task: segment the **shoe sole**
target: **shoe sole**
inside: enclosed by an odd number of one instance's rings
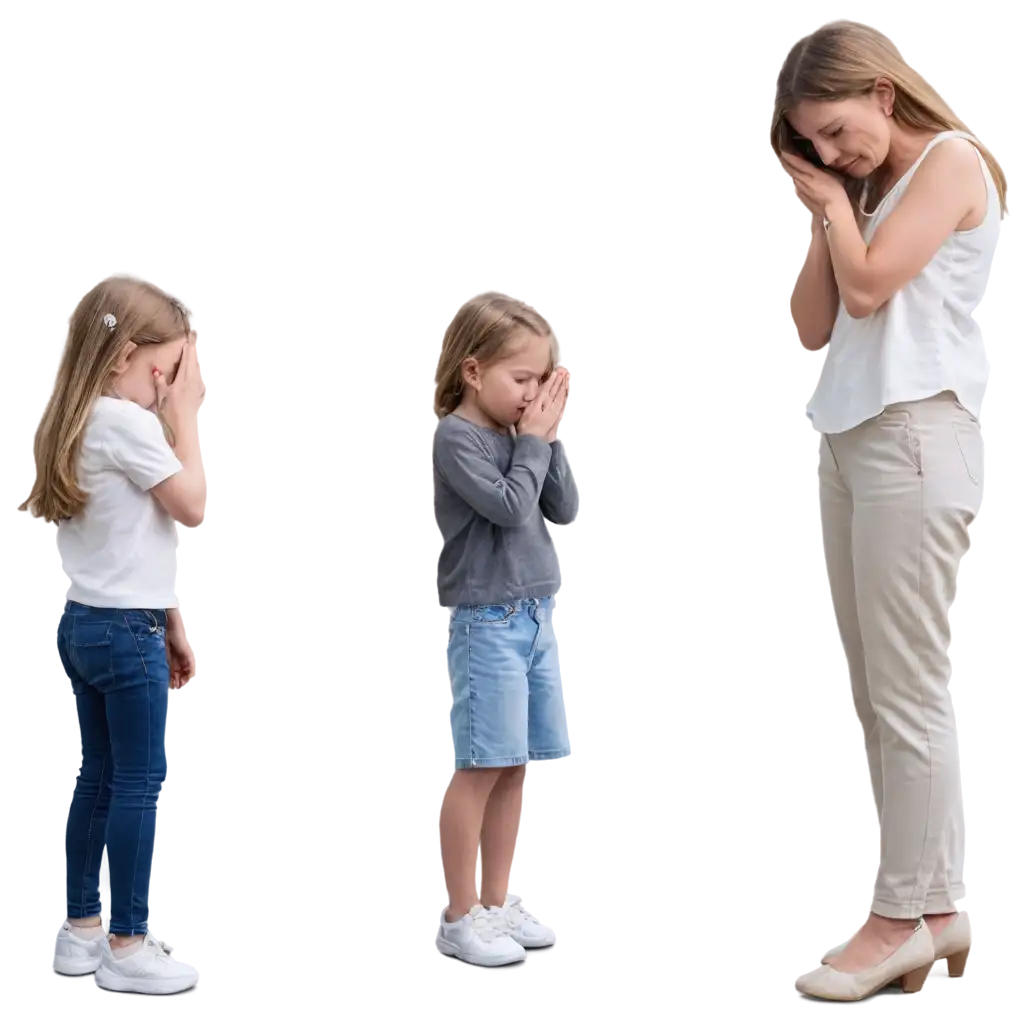
[[[475,966],[488,967],[495,967],[508,965],[514,963],[521,962],[526,959],[526,953],[524,948],[521,955],[515,955],[507,958],[503,957],[490,959],[467,954],[454,944],[440,938],[436,939],[436,947],[443,955],[455,958]]]
[[[189,990],[197,984],[198,978],[185,981],[181,979],[147,979],[123,977],[112,972],[101,966],[96,972],[95,979],[98,986],[109,991],[153,995],[171,995]]]
[[[561,944],[561,939],[557,939],[553,942],[533,942],[535,943],[524,942],[517,936],[513,934],[512,938],[529,953],[545,953],[558,948]]]
[[[523,945],[520,941],[519,945],[523,947],[530,956],[536,956],[544,959],[557,953],[562,947],[560,942],[553,942],[548,946],[529,946]]]
[[[54,958],[53,969],[58,974],[71,977],[82,976],[95,973],[100,966],[101,958],[85,959],[58,956]]]
[[[102,956],[97,955],[93,957],[73,956],[63,956],[59,953],[52,952],[53,941],[51,938],[46,951],[46,965],[49,970],[66,978],[82,978],[89,974],[94,974],[102,962]]]

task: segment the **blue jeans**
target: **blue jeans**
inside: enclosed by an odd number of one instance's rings
[[[154,841],[157,798],[166,774],[164,737],[170,677],[165,644],[166,616],[164,611],[96,609],[68,601],[58,631],[58,650],[75,694],[82,741],[83,760],[67,822],[66,838],[68,918],[85,918],[101,914],[99,877],[104,845],[107,851],[111,890],[110,932],[122,935],[146,934],[148,927],[148,893]]]
[[[451,722],[457,769],[522,765],[528,761],[561,758],[570,753],[556,641],[551,621],[555,598],[517,599],[504,604],[456,607],[452,612],[448,648],[448,661],[453,700]]]

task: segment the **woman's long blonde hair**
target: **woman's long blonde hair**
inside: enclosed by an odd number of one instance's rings
[[[804,101],[836,101],[871,93],[881,78],[891,81],[895,91],[893,117],[899,124],[913,131],[941,131],[956,130],[973,134],[925,79],[908,65],[894,44],[879,31],[857,22],[842,20],[827,24],[798,42],[790,51],[779,74],[771,133],[771,144],[777,156],[795,150],[795,134],[787,119],[787,113]],[[1007,182],[1000,165],[986,148],[978,142],[978,147],[990,170],[997,189],[1002,213],[1007,213]],[[852,195],[861,187],[861,182],[851,179],[846,183]]]
[[[549,338],[551,347],[550,371],[558,362],[558,343],[547,321],[526,304],[496,292],[488,292],[471,299],[462,306],[446,331],[435,377],[436,387],[434,405],[436,415],[441,419],[455,411],[463,397],[463,367],[466,360],[472,358],[483,366],[506,354],[512,338],[524,328],[539,336]]]
[[[189,312],[180,302],[149,283],[120,276],[106,279],[84,296],[73,314],[54,389],[36,433],[34,446],[36,480],[30,496],[20,508],[50,523],[74,517],[84,508],[87,498],[77,482],[77,466],[82,437],[94,403],[109,385],[111,375],[127,343],[158,344],[179,338],[190,333]],[[108,324],[108,315],[117,322],[113,329]]]

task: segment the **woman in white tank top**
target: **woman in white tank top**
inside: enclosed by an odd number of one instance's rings
[[[962,975],[971,940],[969,921],[955,906],[962,897],[964,836],[956,728],[949,692],[949,610],[955,594],[957,570],[983,497],[984,461],[979,419],[989,370],[974,312],[984,293],[1005,208],[1006,180],[997,162],[883,35],[863,25],[837,21],[797,43],[779,76],[771,141],[811,218],[811,244],[790,303],[800,340],[808,350],[828,349],[821,378],[806,412],[821,436],[819,479],[826,563],[837,622],[848,661],[856,711],[862,723],[881,834],[881,854],[869,919],[848,943],[826,954],[820,967],[796,981],[799,991],[826,999],[860,999],[895,981],[917,992],[936,959],[946,959],[950,975]]]

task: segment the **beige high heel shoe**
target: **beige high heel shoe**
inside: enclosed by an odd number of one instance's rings
[[[936,961],[946,959],[949,977],[962,977],[972,944],[972,933],[967,912],[960,912],[937,936],[933,936]],[[837,956],[849,943],[845,943],[827,952],[820,962],[826,964]]]
[[[950,981],[966,981],[971,968],[971,962],[974,955],[974,930],[971,926],[971,920],[966,912],[962,910],[939,934],[934,937],[936,961],[945,968],[946,976]]]
[[[921,919],[908,939],[889,957],[881,963],[861,972],[854,973],[840,972],[826,964],[797,979],[796,989],[806,995],[833,1001],[856,1001],[867,997],[898,981],[906,994],[920,991],[935,961],[935,949],[930,930]]]
[[[845,938],[833,943],[829,946],[825,946],[818,958],[818,964],[827,964],[831,959],[835,959],[853,940],[854,936],[864,927],[864,922],[863,918],[859,918],[853,927],[853,931]]]

